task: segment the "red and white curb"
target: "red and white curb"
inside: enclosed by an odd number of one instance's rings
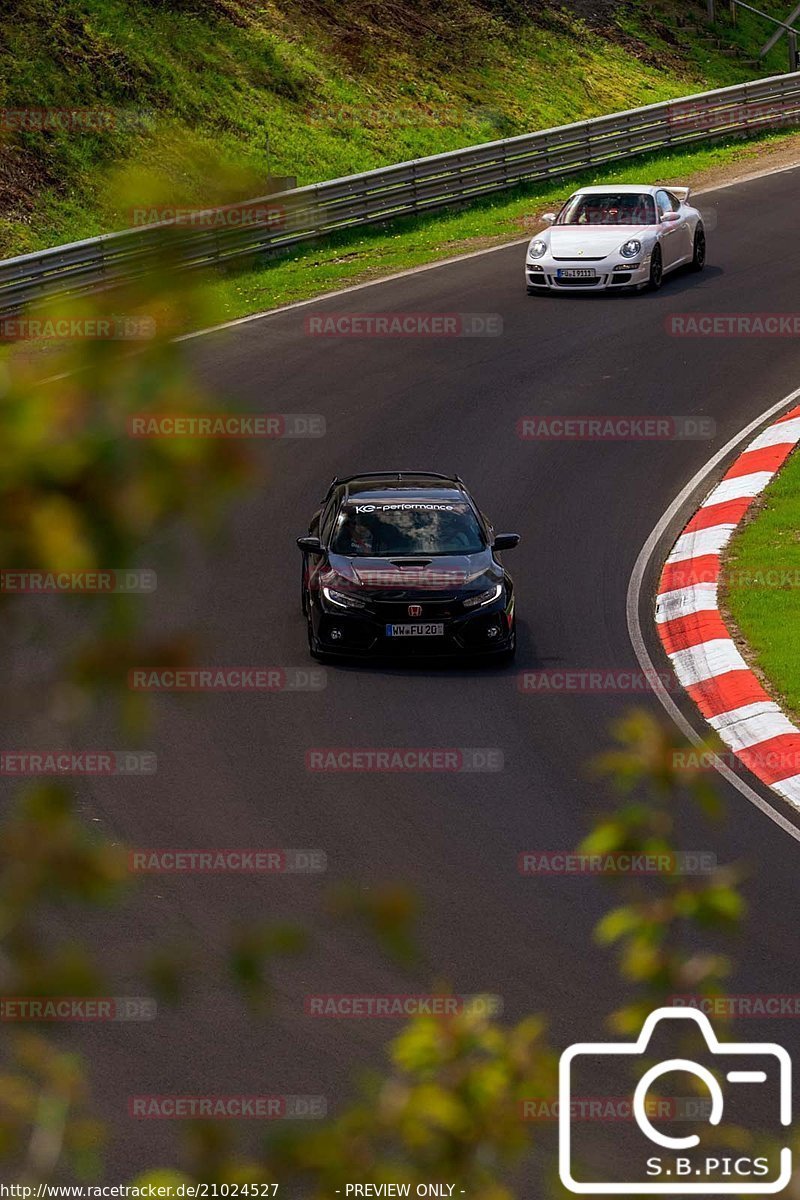
[[[800,809],[800,733],[766,692],[740,654],[719,612],[717,598],[721,553],[754,500],[770,482],[800,440],[800,406],[796,407],[761,433],[737,459],[691,519],[670,553],[661,575],[656,605],[656,619],[659,635],[677,677],[708,722],[738,758],[754,775]]]

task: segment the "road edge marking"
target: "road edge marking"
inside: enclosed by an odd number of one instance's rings
[[[800,732],[768,694],[739,652],[718,606],[719,578],[724,552],[755,501],[775,478],[800,442],[800,406],[795,406],[769,425],[739,453],[719,483],[708,493],[679,536],[662,568],[655,609],[657,631],[679,681],[711,727],[741,764],[795,808],[800,811]],[[732,484],[737,497],[729,499]]]
[[[645,641],[641,621],[642,590],[644,578],[659,544],[667,531],[681,511],[724,460],[754,434],[764,431],[771,419],[783,415],[800,401],[799,387],[763,412],[732,438],[701,467],[673,500],[656,524],[639,552],[630,577],[626,599],[626,616],[629,636],[639,663],[651,681],[654,694],[672,720],[693,745],[701,746],[705,740],[695,729],[672,698],[658,675]],[[719,758],[713,758],[714,769],[752,804],[796,841],[800,843],[800,829]],[[709,489],[705,488],[703,499],[707,498]]]

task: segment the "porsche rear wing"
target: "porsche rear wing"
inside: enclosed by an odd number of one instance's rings
[[[673,186],[668,189],[675,195],[677,199],[683,203],[687,203],[691,192],[691,188],[687,186]]]

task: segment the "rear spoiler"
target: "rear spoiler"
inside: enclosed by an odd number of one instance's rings
[[[687,203],[691,192],[691,188],[687,186],[685,187],[672,186],[668,189],[683,203]]]

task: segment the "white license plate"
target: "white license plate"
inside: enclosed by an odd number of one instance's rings
[[[558,269],[556,273],[557,278],[576,278],[597,279],[596,270],[583,268],[575,268],[573,269]]]
[[[444,623],[420,623],[418,624],[390,624],[386,626],[386,637],[427,637],[444,636]]]

